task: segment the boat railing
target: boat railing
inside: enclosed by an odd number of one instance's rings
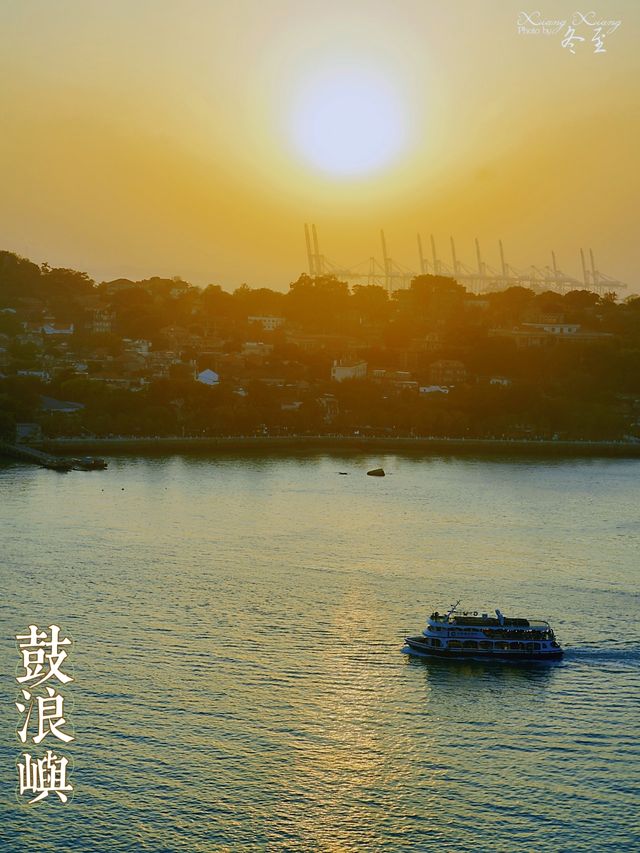
[[[476,616],[475,612],[466,616],[462,615],[450,616],[435,613],[430,616],[428,622],[440,625],[447,625],[453,627],[465,627],[482,629],[498,627],[509,630],[549,630],[550,626],[548,621],[540,619],[530,620],[517,620],[506,617],[501,623],[496,617],[490,616]],[[517,624],[524,621],[528,624]],[[511,623],[516,620],[516,624]]]

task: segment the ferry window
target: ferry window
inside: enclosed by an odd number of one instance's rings
[[[486,650],[491,648],[492,644],[488,641],[480,641],[479,643],[479,647]]]
[[[441,645],[441,643],[440,639],[436,639],[438,638],[432,640],[432,645],[435,647],[440,647]]]
[[[511,650],[517,650],[520,648],[520,644],[516,642],[511,642],[510,645]]]
[[[463,644],[465,648],[476,649],[478,648],[478,644],[476,641],[472,640],[466,640]]]
[[[505,642],[497,642],[495,645],[497,649],[503,650],[508,649],[509,645]]]
[[[534,642],[533,644],[533,648],[535,651],[539,651],[541,648],[541,644],[537,642]]]
[[[449,648],[461,648],[461,642],[456,640],[453,640],[449,642]]]

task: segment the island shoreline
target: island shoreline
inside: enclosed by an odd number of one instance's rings
[[[122,454],[151,455],[201,453],[256,452],[265,454],[344,453],[363,455],[386,453],[403,453],[431,456],[511,456],[607,458],[640,458],[640,442],[482,439],[351,436],[230,436],[226,437],[125,437],[109,438],[79,437],[47,439],[33,445],[48,452],[64,455],[98,453],[115,456]]]

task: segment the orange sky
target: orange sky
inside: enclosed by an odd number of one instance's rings
[[[604,0],[593,7],[600,16],[623,22],[605,41],[606,53],[595,54],[588,39],[572,53],[561,46],[562,36],[520,35],[515,31],[521,0],[400,0],[396,2],[253,0],[109,0],[4,0],[0,8],[0,180],[0,246],[48,263],[84,269],[99,281],[120,276],[179,275],[197,284],[270,286],[283,289],[306,268],[303,222],[316,222],[324,253],[340,264],[354,264],[380,252],[378,233],[384,227],[392,256],[405,265],[417,269],[416,231],[435,235],[442,256],[448,261],[448,235],[455,234],[461,259],[474,264],[473,237],[479,237],[486,260],[497,267],[497,239],[503,238],[508,260],[517,267],[549,264],[551,248],[567,273],[579,274],[579,247],[593,247],[600,269],[640,290],[638,238],[640,121],[638,110],[640,7],[636,2]],[[317,166],[305,144],[304,115],[323,118],[323,92],[328,97],[353,76],[365,80],[363,95],[377,119],[364,145],[384,128],[400,126],[403,138],[386,162],[356,176]],[[323,140],[336,157],[363,142],[332,126]],[[548,18],[571,19],[576,3],[534,4]]]

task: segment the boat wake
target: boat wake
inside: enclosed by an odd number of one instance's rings
[[[619,664],[635,668],[640,668],[640,643],[632,642],[608,645],[598,644],[582,644],[575,646],[565,646],[564,663],[576,662],[584,665],[599,666],[610,664]]]

